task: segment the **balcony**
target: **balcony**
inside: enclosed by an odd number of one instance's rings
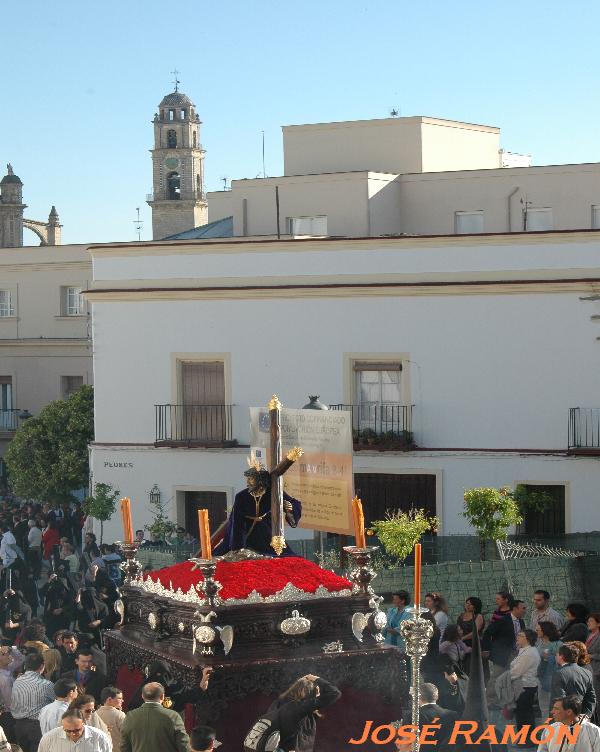
[[[408,451],[415,448],[412,431],[412,417],[413,405],[364,403],[358,405],[342,404],[330,405],[331,410],[344,410],[352,413],[352,425],[354,449],[359,450],[367,449],[381,451]]]
[[[600,408],[582,408],[578,407],[569,409],[569,417],[568,448],[571,453],[578,454],[592,454],[596,455],[600,454]]]
[[[19,409],[10,409],[6,410],[0,410],[0,433],[14,433],[20,426],[19,416],[23,411]]]
[[[164,404],[155,406],[155,446],[190,447],[211,447],[220,448],[238,446],[237,440],[232,438],[232,405],[201,405]]]

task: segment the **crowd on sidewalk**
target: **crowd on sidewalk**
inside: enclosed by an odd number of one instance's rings
[[[550,592],[537,588],[529,604],[507,592],[496,593],[496,609],[489,615],[482,614],[482,600],[476,596],[468,597],[454,620],[450,621],[448,604],[441,593],[427,593],[424,604],[428,610],[422,617],[431,620],[433,632],[426,655],[421,662],[422,680],[435,691],[435,706],[461,718],[468,690],[473,642],[477,634],[484,671],[487,707],[520,729],[527,727],[531,729],[551,717],[563,716],[565,703],[592,728],[597,729],[600,715],[597,699],[600,695],[600,613],[590,613],[583,603],[569,602],[563,615],[552,607]],[[393,594],[393,603],[387,614],[386,641],[401,650],[405,649],[401,628],[402,621],[412,618],[409,595],[405,590]],[[432,703],[430,688],[420,702]],[[538,746],[529,737],[522,746]],[[598,730],[596,752],[600,752],[600,728]]]

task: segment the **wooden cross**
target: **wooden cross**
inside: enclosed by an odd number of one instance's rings
[[[270,471],[272,532],[271,546],[277,555],[281,554],[286,545],[284,533],[285,520],[283,486],[283,475],[304,452],[300,447],[295,447],[287,453],[286,459],[282,459],[281,425],[281,404],[276,394],[273,396],[268,405],[270,420],[270,455],[271,467]]]

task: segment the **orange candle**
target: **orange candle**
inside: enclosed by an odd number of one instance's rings
[[[421,544],[418,542],[415,546],[414,557],[414,602],[415,606],[419,606],[421,597]]]
[[[121,510],[125,543],[133,543],[134,536],[133,535],[133,530],[130,499],[126,497],[121,499]]]
[[[208,511],[207,509],[198,509],[199,532],[201,547],[201,557],[208,560],[212,559],[212,551],[211,544],[210,527]]]
[[[352,501],[353,509],[354,528],[355,532],[356,546],[363,549],[366,545],[366,542],[364,524],[364,516],[362,506],[362,502],[359,498],[355,496]]]

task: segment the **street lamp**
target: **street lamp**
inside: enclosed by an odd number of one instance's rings
[[[161,494],[160,490],[155,483],[152,488],[148,493],[150,502],[152,504],[159,504],[161,499]]]
[[[311,396],[309,394],[309,403],[305,404],[302,409],[321,410],[329,410],[328,406],[320,401],[319,395]]]

